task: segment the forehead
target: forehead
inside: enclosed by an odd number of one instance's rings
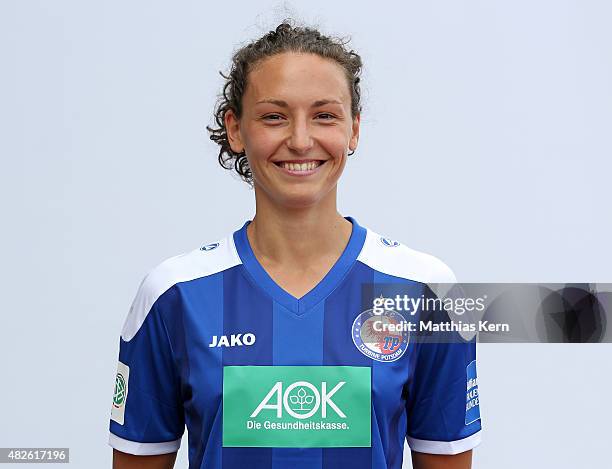
[[[326,59],[314,54],[301,53],[283,53],[265,59],[253,68],[247,76],[247,86],[244,98],[252,103],[264,98],[277,98],[309,101],[323,97],[339,99],[344,103],[350,102],[349,86],[344,70],[339,64],[330,59]]]

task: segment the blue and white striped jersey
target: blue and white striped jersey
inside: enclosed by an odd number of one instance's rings
[[[279,468],[366,469],[401,468],[404,442],[417,452],[455,455],[479,444],[481,428],[476,381],[476,343],[418,343],[402,332],[380,331],[372,325],[372,317],[394,323],[398,313],[374,315],[364,300],[364,286],[398,283],[417,296],[428,288],[428,284],[456,282],[453,273],[442,261],[381,236],[346,216],[353,226],[348,244],[332,268],[314,288],[298,299],[277,285],[255,258],[245,231],[250,221],[223,239],[162,262],[143,279],[121,332],[118,369],[110,419],[110,445],[120,451],[144,456],[178,451],[183,433],[187,428],[189,467],[210,469]]]

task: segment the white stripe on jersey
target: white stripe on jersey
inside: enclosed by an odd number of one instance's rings
[[[125,341],[130,341],[136,334],[144,322],[152,306],[161,295],[177,283],[188,281],[214,274],[242,263],[234,246],[233,233],[218,241],[219,246],[213,249],[204,251],[199,248],[167,259],[156,266],[142,280],[125,321],[120,337]]]
[[[433,256],[410,248],[400,243],[396,246],[386,246],[380,241],[383,237],[368,228],[364,246],[357,259],[372,268],[382,273],[423,283],[456,283],[456,278],[451,269],[439,259]]]

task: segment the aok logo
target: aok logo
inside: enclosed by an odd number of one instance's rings
[[[283,410],[293,417],[300,420],[310,418],[321,409],[321,417],[326,419],[330,407],[340,418],[346,418],[346,414],[333,402],[332,397],[347,383],[343,381],[338,382],[332,389],[328,391],[328,384],[325,380],[321,382],[320,391],[316,386],[309,382],[305,381],[297,381],[288,386],[283,393],[283,382],[277,382],[271,389],[250,416],[252,418],[257,417],[262,410],[272,410],[276,411],[276,418],[283,418]],[[275,403],[270,403],[273,399]]]
[[[223,374],[223,447],[313,448],[334,447],[371,447],[371,367],[334,366],[224,366]]]

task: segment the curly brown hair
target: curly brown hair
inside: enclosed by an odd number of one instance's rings
[[[360,78],[362,63],[361,57],[355,51],[344,48],[351,39],[342,39],[323,35],[315,28],[304,26],[294,26],[292,19],[286,19],[272,31],[240,48],[233,54],[231,69],[228,75],[219,72],[225,81],[213,115],[218,128],[206,127],[210,135],[210,139],[220,146],[218,161],[223,168],[236,171],[243,180],[253,187],[253,176],[244,151],[237,153],[231,150],[224,121],[225,115],[230,109],[239,120],[242,113],[242,98],[246,88],[248,73],[255,66],[266,58],[286,52],[309,53],[333,60],[343,67],[351,93],[351,113],[353,118],[362,111],[361,101]]]

